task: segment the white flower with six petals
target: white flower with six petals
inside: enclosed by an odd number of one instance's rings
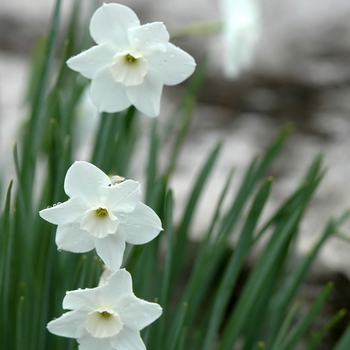
[[[140,202],[141,194],[139,183],[132,180],[127,180],[113,185],[111,179],[97,167],[87,162],[77,161],[68,169],[65,179],[64,188],[70,199],[64,203],[39,211],[40,216],[51,223],[58,225],[56,235],[56,243],[59,249],[80,253],[89,251],[95,248],[97,252],[108,268],[115,272],[121,266],[126,242],[133,244],[144,244],[156,237],[162,229],[160,219],[151,208]]]
[[[123,110],[132,105],[147,115],[153,117],[159,114],[161,96],[163,85],[176,85],[188,78],[193,73],[196,64],[193,57],[169,42],[169,35],[163,23],[157,22],[141,25],[137,16],[130,8],[119,4],[112,3],[102,5],[93,15],[90,24],[90,33],[97,45],[69,59],[67,63],[70,68],[79,72],[84,76],[92,80],[90,91],[91,99],[100,111],[115,112]]]
[[[115,349],[132,350],[145,350],[146,348],[140,336],[140,330],[152,323],[161,315],[162,311],[161,307],[157,304],[148,302],[137,298],[133,293],[131,275],[125,270],[119,270],[114,273],[106,280],[106,284],[92,289],[85,289],[67,292],[63,302],[63,309],[73,310],[64,314],[60,317],[48,323],[48,328],[50,332],[57,335],[72,338],[76,338],[79,343],[79,350],[111,350]]]

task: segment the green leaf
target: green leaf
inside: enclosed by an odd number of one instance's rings
[[[342,335],[340,339],[337,343],[333,350],[348,350],[350,347],[350,323]]]
[[[209,325],[207,329],[203,347],[203,350],[208,350],[212,348],[215,337],[218,331],[228,304],[233,289],[235,285],[244,262],[253,242],[253,236],[256,226],[269,194],[272,181],[270,177],[263,184],[255,197],[244,226],[240,234],[239,240],[227,265],[226,270],[223,275],[219,288],[215,297],[214,304],[211,312],[212,316]]]
[[[336,313],[332,318],[320,331],[314,332],[312,334],[310,338],[306,347],[306,350],[315,350],[322,340],[339,322],[339,321],[343,319],[347,313],[346,309],[342,309]]]
[[[329,295],[333,288],[333,283],[328,283],[323,289],[320,294],[317,298],[312,304],[307,314],[298,322],[285,339],[282,346],[282,350],[290,350],[295,348],[295,347],[300,341],[314,320],[316,316],[324,305]]]

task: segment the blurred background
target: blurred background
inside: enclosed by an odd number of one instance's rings
[[[307,253],[329,216],[340,214],[350,203],[350,1],[343,0],[260,0],[262,27],[251,65],[234,80],[228,80],[223,73],[223,43],[219,32],[180,38],[172,41],[194,56],[198,63],[208,58],[207,76],[199,95],[194,118],[186,145],[186,151],[181,154],[178,168],[172,181],[179,208],[203,160],[218,139],[222,139],[225,143],[218,166],[202,201],[193,230],[195,238],[199,238],[218,195],[218,190],[232,166],[237,168],[236,177],[240,178],[252,156],[262,150],[273,138],[284,124],[291,122],[295,124],[295,130],[285,149],[271,171],[275,183],[269,206],[271,210],[284,199],[295,186],[312,158],[319,152],[324,153],[324,164],[329,169],[312,202],[302,228],[302,238],[298,245],[299,254]],[[12,147],[18,136],[17,130],[25,115],[23,108],[23,95],[25,90],[31,54],[37,40],[47,32],[54,0],[13,0],[0,2],[0,167],[12,176]],[[138,15],[142,23],[163,21],[170,32],[176,32],[184,25],[206,22],[217,23],[221,21],[218,1],[208,0],[177,1],[163,0],[125,0],[119,2],[132,8]],[[333,237],[322,251],[309,279],[304,298],[313,298],[325,281],[332,280],[337,284],[334,307],[339,299],[349,307],[350,243]],[[170,117],[182,95],[184,86],[165,88],[162,100],[160,119]],[[64,0],[62,12],[62,21],[66,21],[72,1]],[[346,233],[350,241],[350,226]],[[89,0],[81,0],[87,4]]]

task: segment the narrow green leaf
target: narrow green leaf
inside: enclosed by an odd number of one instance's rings
[[[211,312],[212,316],[209,325],[207,329],[203,347],[203,350],[208,350],[212,348],[214,340],[222,320],[233,289],[236,283],[245,259],[253,241],[253,234],[257,223],[265,204],[269,194],[272,181],[270,177],[263,183],[254,200],[237,244],[232,255],[225,272],[216,295],[213,307]]]
[[[9,337],[11,337],[11,326],[13,327],[10,316],[11,314],[11,305],[10,301],[11,289],[11,269],[13,242],[11,235],[11,216],[10,212],[11,206],[11,197],[13,181],[11,181],[8,187],[4,210],[1,216],[0,245],[0,296],[0,308],[1,312],[0,323],[0,328],[3,332],[0,332],[0,345],[1,343],[5,349],[5,344],[11,344]]]
[[[158,142],[159,144],[158,135],[158,123],[157,118],[153,118],[151,122],[151,126],[150,139],[148,159],[146,174],[147,174],[146,197],[146,203],[152,206],[155,200],[155,199],[152,195],[156,179],[157,174],[158,160]]]
[[[164,306],[168,305],[169,292],[171,277],[171,270],[173,262],[173,247],[174,243],[173,220],[172,218],[173,214],[173,209],[174,203],[172,191],[169,191],[167,194],[165,212],[166,210],[164,226],[164,231],[166,235],[167,244],[165,256],[165,261],[163,273],[162,284],[161,292],[159,300]]]
[[[186,322],[191,324],[199,308],[201,307],[203,299],[211,286],[211,282],[215,277],[215,272],[217,271],[217,267],[220,263],[222,254],[226,250],[223,244],[219,246],[213,246],[211,239],[211,235],[214,227],[219,217],[219,214],[222,209],[223,202],[226,197],[228,188],[233,174],[233,170],[231,170],[224,185],[220,196],[216,206],[216,210],[213,216],[211,225],[205,238],[200,245],[198,255],[194,263],[195,264],[188,282],[186,285],[181,297],[180,304],[187,301],[190,301],[187,309],[186,318]],[[180,317],[178,313],[172,318]],[[202,277],[206,275],[206,279]]]
[[[342,335],[340,339],[335,346],[333,350],[349,350],[350,346],[350,323]]]
[[[16,312],[16,350],[22,350],[26,348],[26,343],[25,345],[23,334],[22,335],[23,331],[24,308],[24,296],[21,296],[19,299]]]
[[[165,176],[169,179],[172,174],[174,169],[187,133],[189,129],[190,124],[192,120],[193,112],[194,114],[195,101],[192,96],[188,96],[184,101],[185,105],[183,109],[184,111],[184,120],[178,133],[175,142],[170,158],[167,169],[165,172]]]
[[[230,350],[244,327],[249,320],[248,318],[258,298],[258,296],[270,275],[270,271],[277,262],[279,256],[285,252],[288,248],[288,244],[296,230],[296,227],[300,219],[302,209],[299,209],[292,214],[288,220],[282,225],[277,227],[263,253],[261,257],[256,264],[255,268],[251,274],[237,305],[226,326],[218,350]]]
[[[40,72],[39,80],[37,85],[38,89],[33,96],[33,101],[30,121],[27,127],[27,131],[23,141],[21,168],[20,176],[25,198],[25,204],[28,210],[32,196],[32,192],[36,163],[36,158],[42,138],[45,135],[44,130],[46,114],[46,101],[47,93],[49,90],[50,79],[53,69],[59,26],[59,21],[61,4],[61,0],[56,0],[54,11],[52,19],[49,37],[46,46],[46,50],[43,62],[43,66]]]
[[[167,350],[172,350],[176,349],[178,343],[181,339],[181,331],[185,326],[183,322],[184,322],[188,304],[187,303],[183,303],[180,307],[180,314],[181,316],[177,321],[175,325],[175,330],[173,334],[169,334],[168,341],[166,347]]]
[[[282,348],[284,350],[290,350],[295,348],[295,347],[300,341],[314,320],[316,316],[324,305],[329,295],[333,288],[333,283],[328,283],[323,289],[320,294],[317,298],[312,304],[308,312],[297,324],[291,331],[288,336],[284,340]]]
[[[338,311],[326,325],[319,331],[313,333],[310,338],[306,347],[306,350],[316,350],[318,345],[319,345],[322,340],[339,322],[339,321],[343,319],[347,313],[346,309],[341,309],[343,310]]]
[[[188,202],[183,212],[183,216],[180,222],[181,223],[177,232],[177,239],[176,244],[174,250],[174,255],[182,254],[185,250],[186,241],[189,228],[195,212],[196,206],[206,182],[207,181],[219,154],[222,144],[218,143],[209,154],[196,180]],[[178,268],[182,268],[182,264],[178,264]]]
[[[329,221],[322,234],[314,247],[302,260],[298,267],[294,268],[289,279],[283,289],[283,291],[278,298],[272,311],[271,331],[269,340],[267,344],[270,344],[274,338],[274,335],[278,330],[281,324],[285,313],[288,306],[291,302],[297,290],[303,281],[319,251],[325,242],[337,229],[342,222],[350,216],[350,211],[346,211],[336,220],[333,219]]]
[[[295,303],[291,309],[289,311],[280,328],[278,333],[274,335],[274,342],[272,345],[271,350],[280,350],[282,347],[282,343],[286,336],[290,328],[298,310],[300,306],[298,303]]]

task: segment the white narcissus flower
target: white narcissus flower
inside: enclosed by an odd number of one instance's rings
[[[132,105],[150,117],[158,116],[160,107],[160,101],[163,85],[175,85],[181,83],[193,73],[196,65],[194,59],[187,53],[169,42],[169,35],[163,23],[157,22],[141,25],[137,16],[130,8],[119,4],[112,3],[102,5],[93,15],[90,24],[90,33],[97,45],[69,59],[67,63],[70,68],[79,72],[84,76],[92,80],[90,91],[91,99],[100,111],[111,112],[121,111]]]
[[[89,251],[94,248],[107,267],[113,271],[118,270],[121,265],[126,242],[133,244],[144,244],[156,237],[162,229],[160,219],[151,208],[140,202],[141,194],[139,183],[132,180],[126,180],[120,183],[113,184],[110,178],[96,166],[87,162],[77,161],[68,170],[65,178],[64,187],[66,194],[70,197],[68,201],[40,211],[40,216],[51,223],[58,225],[56,235],[56,243],[59,249],[80,253]]]
[[[76,338],[79,343],[79,350],[145,350],[146,348],[140,336],[140,331],[158,318],[162,314],[162,309],[158,304],[145,301],[136,297],[133,293],[131,275],[125,270],[119,270],[108,278],[105,285],[90,289],[85,289],[67,292],[63,302],[63,309],[72,310],[64,314],[60,317],[48,323],[47,327],[50,332],[63,337]]]
[[[223,21],[223,39],[225,48],[224,61],[224,72],[227,77],[234,78],[238,76],[242,69],[247,68],[251,63],[253,58],[254,50],[257,41],[261,30],[260,11],[258,0],[221,0],[221,9]]]

